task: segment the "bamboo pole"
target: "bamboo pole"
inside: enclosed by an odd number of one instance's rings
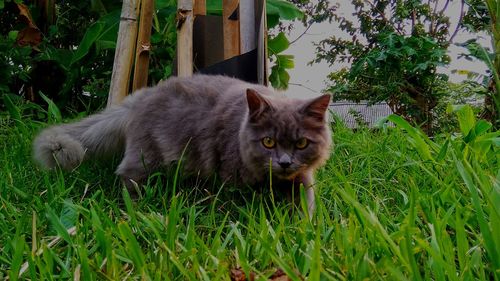
[[[193,72],[193,19],[194,21],[193,12],[193,0],[178,0],[177,21],[177,72],[179,77],[184,77],[191,76]]]
[[[140,14],[139,31],[137,40],[136,51],[134,74],[133,83],[133,91],[135,91],[146,86],[148,81],[148,73],[149,59],[151,46],[150,37],[151,39],[152,21],[154,4],[154,0],[141,0]]]
[[[118,36],[115,52],[114,62],[107,105],[109,107],[112,105],[118,104],[125,98],[128,93],[131,72],[136,42],[137,32],[137,20],[138,0],[123,0]]]
[[[258,52],[258,62],[257,60],[258,68],[258,83],[266,86],[269,84],[268,77],[268,64],[267,41],[267,31],[266,8],[266,0],[257,0],[257,7],[256,11],[257,15],[260,20],[258,28],[257,48]]]
[[[237,11],[239,4],[239,0],[223,0],[223,25],[224,55],[224,59],[228,59],[240,54],[240,40],[239,11]],[[230,18],[236,10],[237,12],[237,19],[230,19]]]

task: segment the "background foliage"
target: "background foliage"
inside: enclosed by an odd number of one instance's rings
[[[474,39],[468,41],[463,44],[470,52],[466,57],[473,57],[485,63],[489,70],[489,76],[486,83],[488,90],[485,96],[485,106],[484,104],[485,117],[492,121],[496,128],[500,128],[500,50],[497,49],[500,42],[500,35],[498,31],[500,30],[500,24],[498,20],[500,16],[500,12],[499,8],[500,2],[493,0],[472,0],[467,2],[469,8],[464,18],[464,25],[470,32],[487,32],[491,36],[493,49],[491,50],[481,45]]]
[[[45,104],[40,93],[45,94],[66,112],[92,111],[103,105],[108,93],[118,29],[121,6],[121,1],[116,0],[108,1],[95,0],[91,1],[70,1],[2,1],[0,27],[0,98],[7,96],[16,103],[22,102],[19,98],[41,104]],[[157,0],[153,19],[152,48],[149,71],[149,84],[154,86],[159,80],[168,78],[173,72],[172,65],[176,49],[176,29],[175,24],[176,0]],[[293,67],[293,57],[281,53],[288,48],[288,39],[281,33],[270,41],[270,54],[275,62],[271,75],[271,83],[278,88],[287,88],[289,76],[286,70]],[[291,20],[302,17],[302,12],[293,5],[283,0],[269,0],[267,4],[269,28],[276,26],[280,20]],[[221,12],[222,0],[209,0],[207,4],[209,13],[216,14]]]
[[[347,62],[352,63],[352,68],[329,74],[333,85],[329,88],[335,99],[366,100],[372,103],[386,101],[394,112],[417,124],[426,124],[426,128],[430,133],[434,117],[433,110],[442,98],[435,89],[447,81],[447,76],[436,73],[437,66],[446,65],[449,61],[446,51],[461,24],[451,31],[450,20],[445,16],[446,8],[438,7],[435,1],[409,1],[382,0],[378,1],[352,1],[355,10],[354,17],[347,17],[332,11],[331,20],[338,23],[347,36],[333,36],[317,43],[317,61],[325,60],[331,64]]]
[[[481,79],[466,64],[454,73],[468,74],[473,80],[465,82],[484,88],[475,99],[486,101],[480,114],[495,124],[499,118],[495,117],[495,98],[497,94],[494,71],[495,55],[494,51],[485,49],[473,39],[467,42],[454,42],[459,33],[470,32],[472,36],[477,32],[485,31],[495,36],[498,22],[491,19],[492,10],[488,8],[497,6],[491,1],[476,0],[442,1],[438,0],[424,1],[393,1],[389,0],[373,1],[326,1],[290,0],[304,11],[305,15],[303,19],[307,31],[314,23],[328,21],[335,24],[335,35],[318,42],[315,62],[326,61],[331,65],[346,64],[350,66],[329,75],[330,85],[326,90],[330,92],[336,100],[344,99],[357,101],[366,100],[372,103],[387,102],[394,112],[403,116],[408,120],[420,125],[428,132],[439,130],[441,123],[446,121],[441,115],[442,109],[456,92],[452,83],[447,82],[448,77],[437,72],[437,66],[446,66],[449,61],[447,50],[451,43],[467,47],[470,51],[463,55],[469,59],[482,60],[491,70],[491,77],[486,76]],[[352,6],[355,14],[346,13],[345,6]],[[459,13],[451,13],[457,9]]]
[[[43,102],[39,93],[43,93],[56,102],[59,107],[66,110],[79,111],[98,108],[103,104],[108,93],[122,1],[95,1],[42,1],[24,2],[6,1],[2,13],[0,48],[2,48],[0,62],[4,80],[0,85],[0,95],[8,95],[12,98],[20,97],[38,103]],[[170,75],[172,70],[171,65],[175,52],[176,29],[174,24],[175,14],[175,1],[156,1],[156,11],[154,18],[152,41],[153,47],[150,66],[150,82],[154,83]],[[30,28],[38,40],[30,40],[25,31]]]

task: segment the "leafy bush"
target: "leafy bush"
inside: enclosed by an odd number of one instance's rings
[[[55,1],[42,1],[27,5],[8,0],[1,10],[3,15],[0,24],[0,67],[2,72],[0,83],[0,95],[17,95],[35,103],[46,104],[40,93],[45,94],[66,112],[71,111],[94,110],[104,104],[108,92],[114,56],[121,6],[121,1],[64,1],[56,4]],[[175,20],[176,2],[172,0],[156,1],[152,38],[152,50],[150,66],[150,82],[154,83],[171,75],[172,71],[171,66],[175,52],[176,36]],[[31,33],[27,33],[28,28]]]
[[[442,96],[437,105],[433,110],[433,118],[434,122],[433,127],[435,132],[455,132],[459,130],[458,120],[455,113],[453,110],[454,107],[467,104],[472,108],[476,116],[486,120],[483,106],[487,91],[487,88],[476,82],[471,80],[467,80],[460,83],[444,82],[439,85],[433,90],[437,92],[443,92],[437,95]]]

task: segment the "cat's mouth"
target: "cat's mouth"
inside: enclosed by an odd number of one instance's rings
[[[284,168],[278,167],[280,168],[274,168],[273,171],[273,175],[274,175],[279,178],[283,179],[290,180],[296,177],[299,172],[297,169],[289,168]]]

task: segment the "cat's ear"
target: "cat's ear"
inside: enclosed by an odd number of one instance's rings
[[[248,88],[246,92],[247,102],[249,110],[249,118],[251,122],[257,122],[263,115],[265,113],[271,110],[271,106],[269,102],[263,97],[253,89]]]
[[[305,104],[301,112],[305,115],[312,118],[316,121],[320,122],[324,122],[325,120],[325,114],[330,102],[330,95],[323,95],[310,101]]]

